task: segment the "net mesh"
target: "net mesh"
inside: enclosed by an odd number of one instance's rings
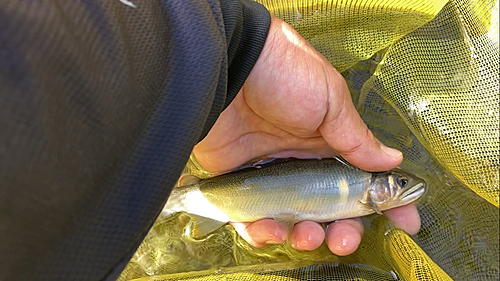
[[[498,5],[498,1],[457,0],[453,1],[387,1],[341,0],[335,1],[261,0],[272,13],[286,20],[322,53],[345,77],[359,112],[376,137],[389,146],[401,149],[406,157],[401,167],[423,177],[429,182],[430,190],[417,204],[422,220],[422,228],[418,234],[410,236],[382,216],[363,217],[365,233],[357,252],[345,257],[334,256],[325,245],[312,252],[299,252],[287,244],[253,249],[227,225],[203,240],[194,240],[183,234],[189,218],[182,214],[159,218],[118,280],[400,280],[499,280],[499,174],[500,162]],[[192,157],[184,172],[203,177],[208,177]]]

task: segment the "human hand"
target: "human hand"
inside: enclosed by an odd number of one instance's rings
[[[320,53],[287,24],[276,17],[272,17],[270,30],[263,51],[243,87],[231,104],[220,116],[209,133],[193,150],[198,161],[208,172],[219,173],[231,170],[251,160],[266,157],[284,157],[323,158],[341,155],[352,164],[367,171],[385,171],[396,167],[402,162],[402,155],[399,151],[386,147],[377,140],[368,129],[358,114],[352,102],[350,94],[344,79]],[[271,219],[265,219],[250,223],[232,223],[239,234],[253,246],[260,247],[270,244],[282,243],[289,239],[293,247],[299,250],[312,250],[320,246],[325,237],[330,250],[337,255],[348,255],[355,251],[359,244],[363,233],[363,227],[359,219],[347,219],[334,222],[329,226],[326,234],[320,224],[310,221],[306,221],[296,224],[291,232],[284,224]],[[386,211],[385,215],[397,225],[411,234],[415,234],[420,229],[420,218],[414,204],[405,206]]]

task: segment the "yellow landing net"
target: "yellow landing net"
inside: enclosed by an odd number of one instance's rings
[[[119,280],[398,280],[499,280],[499,178],[500,158],[499,87],[499,1],[456,0],[452,1],[426,0],[419,1],[407,0],[314,0],[260,0],[272,13],[287,21],[321,52],[346,78],[354,101],[361,115],[370,128],[381,141],[404,152],[405,158],[402,168],[423,176],[429,182],[430,190],[417,205],[422,219],[421,232],[411,237],[382,216],[370,216],[362,219],[366,230],[359,248],[355,253],[346,257],[338,257],[330,253],[325,245],[312,252],[299,252],[287,245],[274,245],[261,249],[253,249],[228,226],[203,240],[193,240],[182,234],[189,218],[181,214],[166,218],[159,218]],[[205,177],[194,161],[190,161],[185,171]]]

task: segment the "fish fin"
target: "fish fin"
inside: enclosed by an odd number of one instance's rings
[[[383,215],[383,214],[377,206],[370,201],[360,200],[359,201],[359,202],[376,212],[378,214]]]
[[[206,236],[212,232],[213,232],[228,222],[226,222],[215,220],[201,216],[190,214],[189,215],[192,219],[192,233],[193,237],[198,238],[200,238]]]
[[[353,167],[352,164],[349,163],[345,158],[340,155],[338,155],[332,158],[336,159],[339,162],[346,166],[351,167]]]
[[[367,189],[362,199],[358,201],[364,205],[370,206],[371,204],[370,196],[369,191],[370,193],[369,189]]]
[[[365,194],[364,198],[358,201],[362,204],[366,206],[374,211],[378,214],[382,215],[383,214],[378,207],[374,204],[370,198],[370,190],[368,189]]]
[[[372,204],[371,205],[371,209],[375,211],[377,214],[382,215],[384,214],[382,212],[376,205]]]
[[[264,157],[262,158],[258,158],[245,163],[242,165],[230,171],[231,172],[235,172],[251,168],[261,168],[261,165],[264,165],[273,162],[274,162],[279,158],[274,158]]]
[[[274,220],[282,224],[286,227],[287,231],[287,233],[291,234],[295,224],[295,219],[291,217],[281,217],[279,218],[274,218]]]
[[[197,177],[193,175],[186,174],[184,175],[183,175],[179,178],[177,186],[179,187],[192,185],[200,183],[198,182],[201,180]]]

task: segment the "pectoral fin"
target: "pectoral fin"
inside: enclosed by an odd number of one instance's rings
[[[373,203],[370,196],[370,189],[368,189],[363,199],[361,200],[359,200],[359,202],[376,212],[376,213],[381,215],[383,214],[376,205],[376,204]]]
[[[198,238],[200,238],[208,235],[227,223],[222,221],[215,220],[197,215],[189,214],[189,215],[192,219],[192,233],[193,237]]]
[[[377,214],[382,215],[383,215],[383,214],[377,206],[373,204],[370,205],[372,206],[370,206],[372,210],[374,210]]]

